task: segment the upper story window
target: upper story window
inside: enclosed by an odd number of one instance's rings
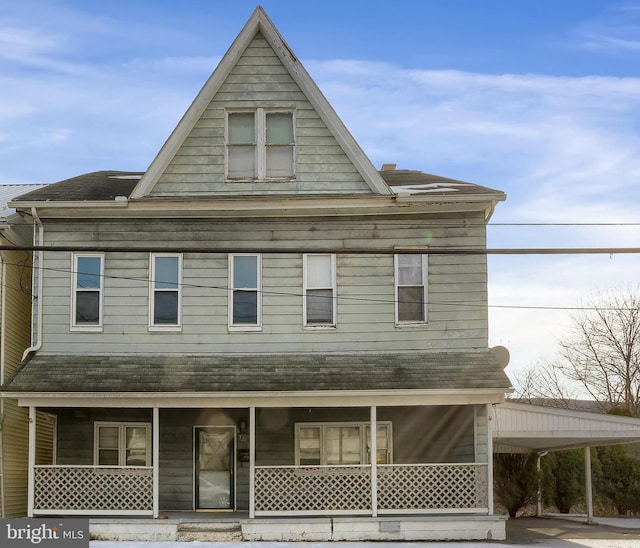
[[[294,133],[293,113],[289,111],[272,111],[259,108],[251,111],[227,112],[227,179],[242,180],[289,179],[294,177],[295,138]]]
[[[396,324],[415,324],[427,322],[427,256],[423,254],[395,254],[395,290],[396,312]]]
[[[256,330],[261,328],[261,256],[257,254],[229,254],[229,328],[233,330]]]
[[[367,464],[371,463],[371,432],[370,423],[360,422],[348,422],[344,423],[296,423],[295,436],[296,464],[310,466],[316,465]],[[377,422],[376,464],[392,464],[392,422]]]
[[[71,327],[84,330],[91,330],[102,329],[103,278],[104,258],[102,254],[74,254],[73,259],[73,281]]]
[[[150,264],[150,328],[154,330],[174,330],[180,327],[181,323],[182,256],[178,254],[152,254]]]
[[[304,325],[308,327],[331,327],[336,325],[336,256],[332,254],[304,254],[303,259],[303,267],[304,271],[303,304]]]
[[[150,450],[151,444],[150,423],[136,423],[96,422],[94,426],[94,464],[110,466],[147,466],[151,465]]]

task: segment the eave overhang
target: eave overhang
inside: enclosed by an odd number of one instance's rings
[[[450,196],[366,196],[302,198],[297,197],[257,198],[178,200],[117,200],[105,202],[44,201],[12,202],[12,206],[25,215],[29,215],[32,208],[36,209],[40,218],[168,218],[228,218],[263,217],[352,216],[454,213],[483,212],[493,208],[496,202],[507,198],[501,193],[467,195],[454,201]]]
[[[490,404],[503,403],[507,389],[501,388],[489,389],[433,390],[308,391],[292,392],[184,392],[175,393],[123,392],[40,392],[26,393],[2,392],[0,397],[18,399],[18,405],[24,407],[63,407],[67,408],[86,407],[163,408],[205,408],[288,407],[327,407],[453,405]]]

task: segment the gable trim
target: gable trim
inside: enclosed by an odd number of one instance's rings
[[[384,195],[392,195],[392,191],[352,136],[315,83],[284,40],[261,6],[258,6],[181,119],[131,194],[131,199],[142,198],[149,194],[227,77],[257,33],[261,32],[280,60],[340,145],[347,156],[374,193]]]

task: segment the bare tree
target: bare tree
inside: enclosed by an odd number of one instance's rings
[[[607,412],[612,406],[628,410],[634,416],[640,416],[640,286],[634,290],[630,289],[597,293],[594,297],[573,316],[573,323],[569,335],[560,342],[560,359],[554,364],[568,379],[578,382]]]
[[[570,409],[576,408],[579,397],[579,393],[562,374],[561,370],[557,368],[552,364],[540,361],[530,367],[522,373],[516,376],[517,391],[513,399],[521,402]]]

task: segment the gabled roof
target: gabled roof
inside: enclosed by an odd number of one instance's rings
[[[347,156],[374,193],[384,195],[392,194],[390,190],[322,93],[261,7],[258,6],[197,96],[157,155],[132,193],[130,198],[143,198],[150,193],[209,104],[254,37],[259,32],[263,35],[282,63],[330,131]]]

